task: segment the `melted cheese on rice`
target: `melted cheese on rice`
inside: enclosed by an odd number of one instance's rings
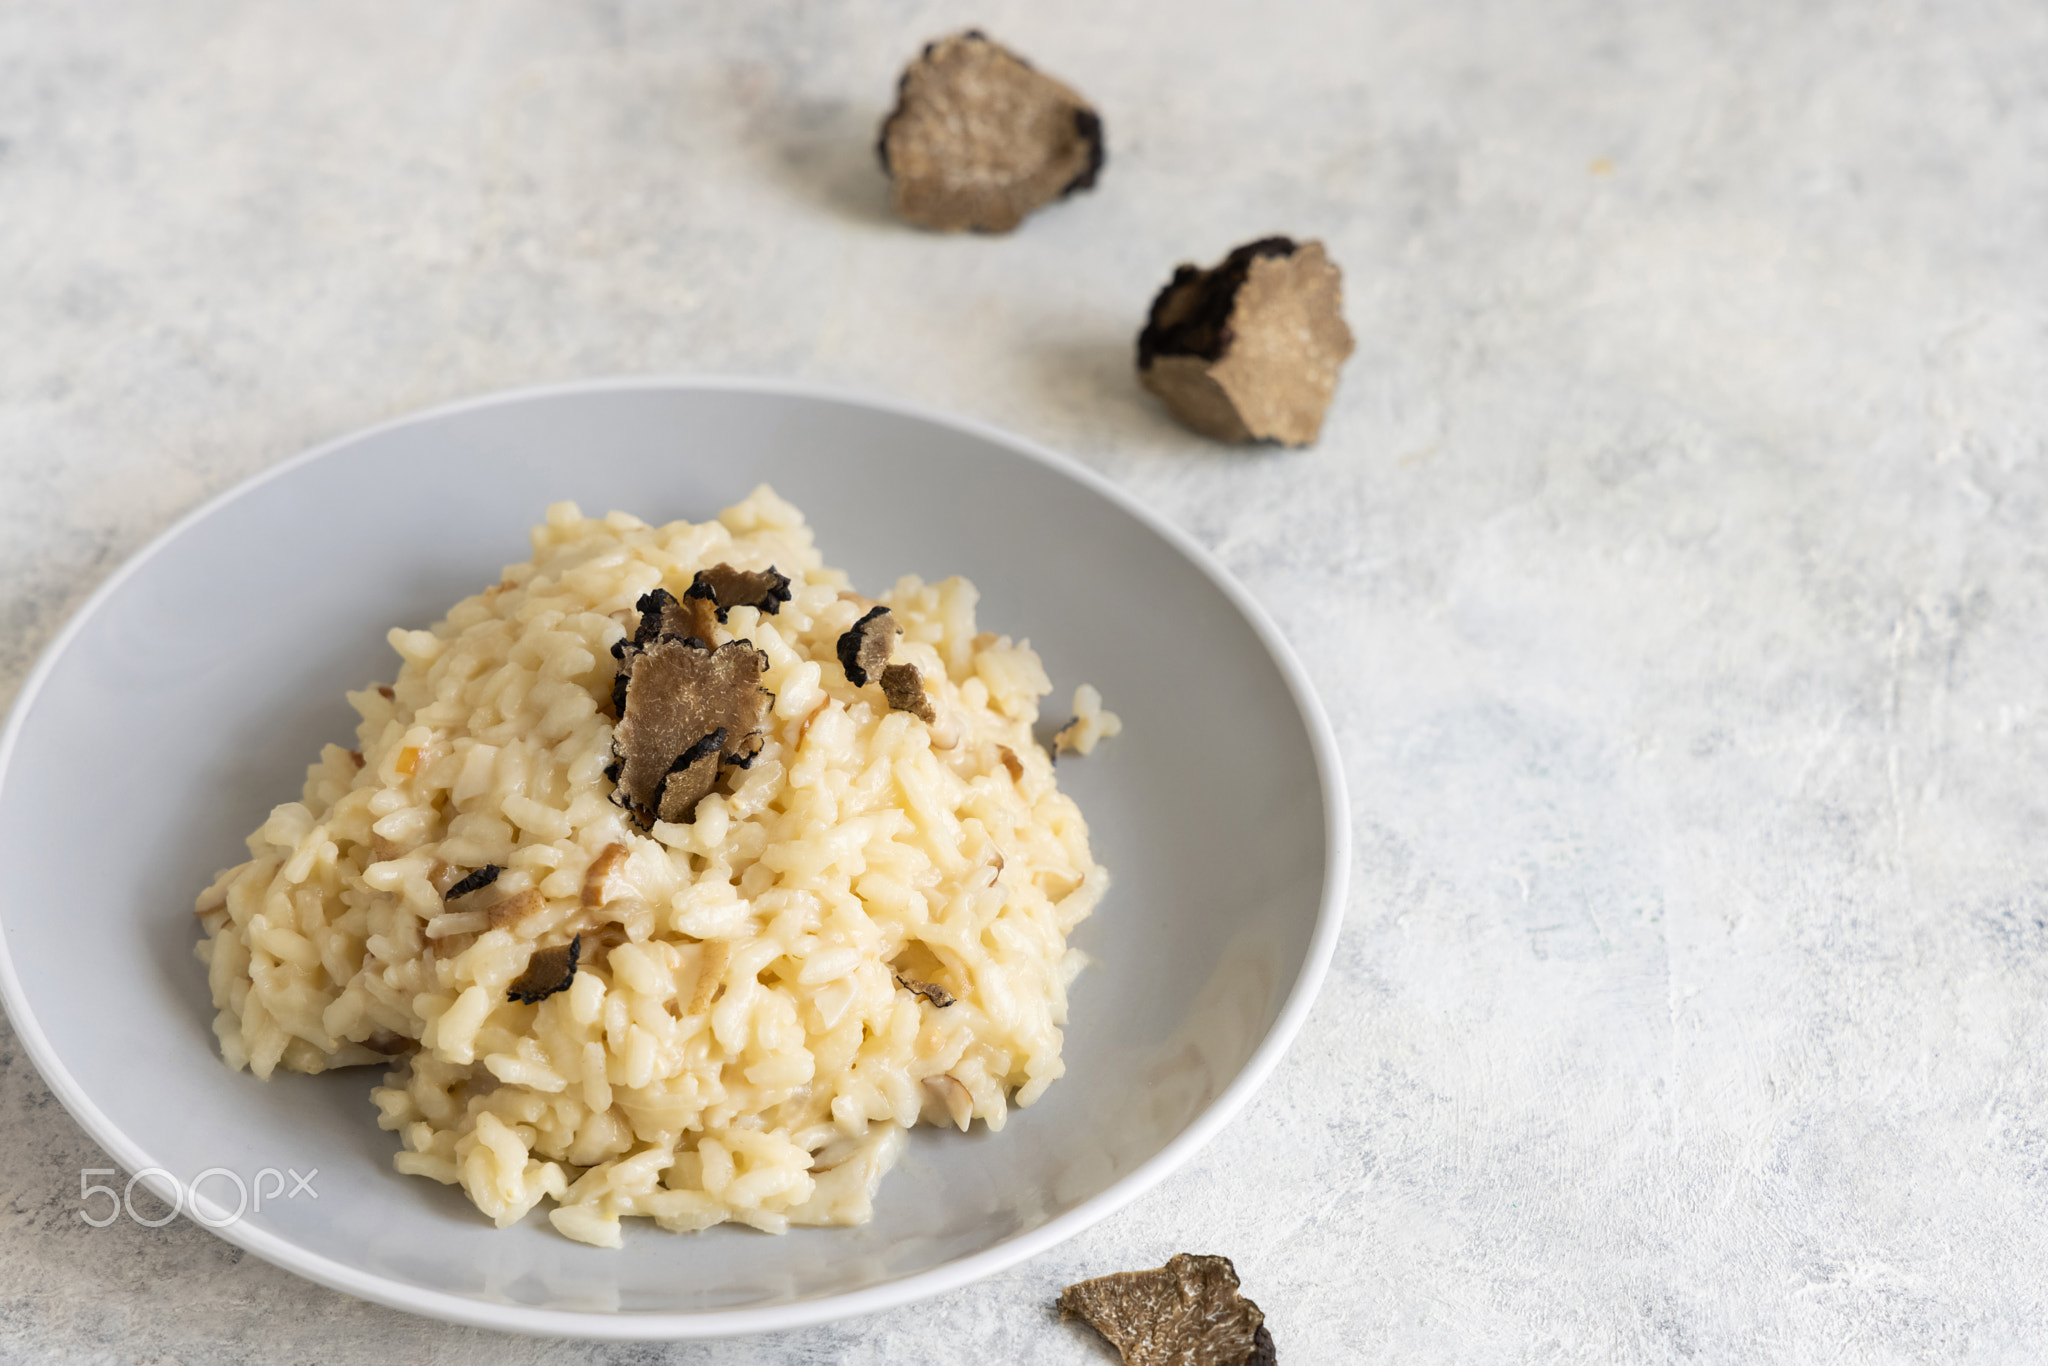
[[[971,584],[905,579],[881,599],[905,630],[894,657],[916,666],[939,715],[931,726],[845,679],[834,645],[870,604],[821,561],[800,513],[764,486],[712,522],[654,527],[619,512],[594,520],[561,503],[532,534],[533,556],[431,629],[390,632],[402,664],[392,687],[354,693],[360,751],[327,746],[297,802],[278,806],[249,840],[250,860],[223,872],[198,901],[223,1057],[260,1075],[394,1061],[374,1102],[402,1143],[397,1169],[457,1185],[502,1228],[551,1199],[550,1221],[569,1238],[616,1247],[625,1215],[683,1232],[730,1220],[778,1233],[791,1224],[859,1224],[909,1125],[1002,1123],[1060,1076],[1067,987],[1083,960],[1065,941],[1107,886],[1080,816],[1030,732],[1050,683],[1029,644],[977,633]],[[789,575],[793,597],[774,614],[734,607],[721,634],[763,650],[772,702],[764,750],[683,824],[640,830],[610,797],[612,646],[628,634],[640,596],[659,586],[680,596],[698,570],[720,562]],[[569,988],[531,1005],[507,997],[536,949],[582,934],[585,954]],[[493,863],[504,872],[451,908],[442,896],[452,878]],[[902,982],[939,985],[955,1002],[940,1008]],[[524,914],[495,926],[487,908],[514,898]]]

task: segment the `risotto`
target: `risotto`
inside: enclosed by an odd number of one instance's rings
[[[733,1220],[764,1230],[859,1223],[913,1124],[1001,1125],[1060,1076],[1067,988],[1084,961],[1065,941],[1106,888],[1081,816],[1031,732],[1050,682],[1028,643],[977,631],[973,585],[906,578],[872,601],[822,562],[800,513],[764,486],[711,522],[652,526],[620,512],[596,520],[560,503],[532,533],[533,555],[430,629],[389,633],[401,663],[393,684],[353,693],[359,749],[326,746],[298,801],[278,806],[197,902],[223,1058],[262,1077],[372,1063],[391,1067],[372,1095],[402,1171],[457,1185],[502,1228],[548,1200],[554,1228],[585,1243],[618,1247],[625,1215],[681,1232]],[[738,663],[751,711],[654,768],[616,751],[615,735],[659,729],[640,716],[658,652]],[[1090,735],[1114,727],[1089,694]]]

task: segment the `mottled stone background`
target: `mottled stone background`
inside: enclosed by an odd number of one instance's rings
[[[1288,1362],[2024,1362],[2048,1355],[2048,1207],[2044,654],[2048,656],[2048,9],[2021,1],[1331,0],[1327,3],[720,3],[15,0],[0,6],[0,702],[79,602],[119,561],[200,500],[316,441],[434,402],[530,382],[625,372],[807,376],[990,419],[1080,457],[1215,550],[1284,624],[1333,713],[1354,794],[1355,888],[1334,974],[1274,1081],[1196,1163],[1096,1230],[997,1279],[914,1308],[775,1338],[662,1348],[531,1341],[447,1327],[347,1299],[245,1257],[197,1226],[85,1228],[76,1173],[104,1161],[0,1033],[0,1358],[10,1361],[574,1363],[1103,1362],[1106,1351],[1046,1309],[1061,1283],[1194,1248],[1233,1256]],[[1233,453],[1181,433],[1132,382],[1132,334],[1170,266],[1276,229],[1327,241],[1360,342],[1319,449]],[[978,21],[1084,91],[1103,109],[1111,151],[1101,186],[1001,239],[931,237],[893,224],[869,145],[901,63],[924,38]]]

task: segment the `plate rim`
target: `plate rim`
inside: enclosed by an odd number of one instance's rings
[[[823,400],[909,418],[977,438],[1077,482],[1156,533],[1215,585],[1251,627],[1279,670],[1307,733],[1323,805],[1325,853],[1321,896],[1303,965],[1272,1024],[1233,1080],[1168,1145],[1094,1196],[1051,1220],[968,1257],[859,1290],[766,1306],[698,1312],[553,1309],[497,1303],[419,1287],[334,1261],[279,1235],[236,1221],[208,1231],[286,1271],[372,1303],[462,1325],[526,1334],[615,1341],[711,1339],[804,1328],[888,1310],[968,1285],[1049,1250],[1128,1205],[1188,1162],[1237,1116],[1272,1072],[1306,1020],[1333,959],[1348,902],[1351,832],[1342,758],[1331,723],[1298,656],[1269,615],[1213,553],[1105,476],[1070,456],[979,419],[845,387],[783,377],[647,374],[586,378],[496,390],[402,414],[322,441],[236,482],[182,515],[123,561],[81,604],[36,658],[0,727],[0,790],[4,788],[25,721],[58,661],[109,599],[165,549],[220,509],[272,482],[370,439],[471,411],[566,396],[639,391],[725,392]],[[59,1057],[24,999],[6,930],[7,908],[0,904],[0,1003],[40,1076],[75,1122],[130,1175],[163,1168],[98,1108]],[[142,1183],[167,1203],[173,1194],[154,1176]]]

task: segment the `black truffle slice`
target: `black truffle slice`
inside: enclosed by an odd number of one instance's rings
[[[532,954],[524,973],[508,985],[508,998],[519,1002],[536,1003],[567,988],[574,979],[581,953],[581,938],[577,937],[562,944],[539,949]]]
[[[882,670],[880,678],[881,687],[892,709],[910,712],[928,725],[935,724],[937,719],[936,710],[924,691],[920,674],[914,666],[906,664],[889,664]]]
[[[767,658],[749,642],[733,641],[712,649],[695,639],[661,637],[625,652],[615,693],[620,717],[613,734],[615,802],[627,809],[644,829],[658,819],[678,824],[693,819],[696,805],[715,783],[720,763],[749,763],[762,746],[770,696],[759,683]]]
[[[780,606],[791,599],[790,579],[772,566],[765,571],[743,571],[721,562],[698,572],[684,596],[688,599],[708,601],[714,606],[717,620],[724,623],[730,609],[737,606],[752,606],[767,614],[778,614]]]
[[[722,748],[727,736],[726,728],[721,727],[702,737],[673,760],[658,786],[655,809],[659,819],[673,824],[692,820],[696,805],[715,787]]]
[[[928,44],[899,80],[897,104],[881,127],[876,151],[893,182],[895,211],[906,221],[938,231],[1009,232],[1029,213],[1047,203],[1093,185],[1105,159],[1101,117],[1077,94],[974,29]]]
[[[490,885],[496,880],[503,870],[499,865],[486,865],[471,872],[449,887],[444,896],[444,903],[453,901]]]
[[[864,686],[883,672],[900,630],[887,607],[877,605],[838,638],[836,652],[848,679],[857,687]]]
[[[1228,1258],[1180,1253],[1156,1270],[1117,1273],[1071,1285],[1061,1292],[1057,1304],[1062,1318],[1080,1317],[1116,1347],[1127,1366],[1244,1366],[1248,1362],[1273,1363],[1275,1356],[1271,1338],[1263,1329],[1264,1315],[1253,1302],[1238,1295],[1238,1279]]]
[[[1185,426],[1221,440],[1310,445],[1317,437],[1341,367],[1355,345],[1342,316],[1341,273],[1318,244],[1274,236],[1243,244],[1208,271],[1184,263],[1155,298],[1136,348],[1140,380]]]
[[[644,648],[664,636],[691,637],[696,615],[665,588],[656,588],[643,595],[635,605],[640,617],[637,629],[630,642],[632,647]]]
[[[936,1007],[945,1008],[955,1003],[956,998],[949,992],[936,984],[914,980],[898,975],[894,978],[901,987],[915,995],[922,997]]]
[[[717,616],[710,602],[679,600],[665,589],[656,588],[643,595],[635,605],[639,618],[635,633],[614,643],[610,651],[620,665],[614,675],[610,714],[615,720],[623,714],[627,679],[634,656],[663,638],[689,640],[708,646],[711,642],[711,627]]]

